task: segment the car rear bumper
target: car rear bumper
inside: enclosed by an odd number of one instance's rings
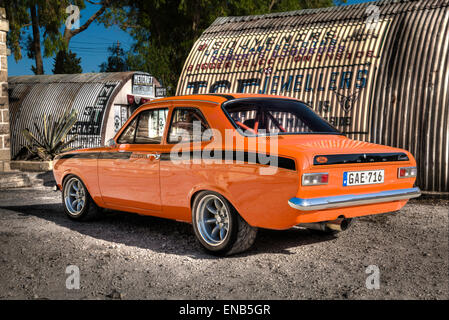
[[[418,187],[413,188],[384,191],[375,193],[351,195],[344,195],[307,199],[294,197],[289,200],[288,203],[291,207],[301,211],[310,211],[344,207],[349,207],[361,205],[390,202],[401,200],[406,200],[418,197],[422,194]]]

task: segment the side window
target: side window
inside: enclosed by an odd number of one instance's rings
[[[210,128],[204,117],[201,112],[197,109],[193,108],[176,108],[174,110],[168,135],[168,143],[189,142],[195,142],[205,140],[210,140],[211,136],[209,137],[204,137],[203,134],[206,130]]]
[[[136,130],[137,120],[138,120],[138,116],[131,121],[131,122],[123,132],[119,138],[118,141],[119,144],[130,144],[134,143],[134,138]]]
[[[157,109],[155,110],[150,110],[142,111],[139,115],[139,119],[136,132],[135,139],[135,143],[140,144],[160,144],[163,136],[168,112],[168,109]]]

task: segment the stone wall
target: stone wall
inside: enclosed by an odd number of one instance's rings
[[[4,8],[0,8],[0,172],[5,171],[9,171],[10,165],[10,132],[9,115],[8,92],[8,83],[7,54],[6,37],[9,30],[9,24],[6,18],[6,13]]]

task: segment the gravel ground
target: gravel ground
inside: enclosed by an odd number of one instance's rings
[[[314,299],[448,299],[448,200],[412,200],[401,212],[361,218],[347,231],[336,236],[318,234],[304,229],[294,229],[283,231],[260,230],[254,247],[246,253],[226,258],[216,258],[205,253],[197,243],[190,225],[173,221],[119,212],[110,212],[101,220],[88,223],[72,222],[65,217],[60,202],[60,193],[42,189],[12,189],[0,191],[0,299]],[[365,285],[367,265],[377,265],[380,271],[380,289],[368,290]],[[77,265],[80,270],[80,289],[66,289],[66,280],[69,275],[65,273],[67,265]]]

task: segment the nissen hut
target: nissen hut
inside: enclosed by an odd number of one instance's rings
[[[59,75],[19,76],[8,77],[9,89],[11,140],[11,153],[13,160],[26,142],[21,131],[26,128],[36,134],[34,122],[42,129],[43,123],[43,115],[60,116],[68,109],[77,109],[78,120],[72,129],[71,134],[77,134],[77,139],[72,147],[79,148],[96,147],[113,137],[136,108],[143,103],[166,95],[165,90],[155,78],[147,73],[137,72],[120,72],[116,73],[94,73]]]
[[[177,94],[206,93],[231,93],[242,92],[289,96],[302,100],[341,131],[353,138],[407,149],[413,153],[417,160],[419,168],[417,184],[427,192],[449,193],[449,32],[449,0],[416,1],[381,1],[353,5],[252,16],[218,18],[202,35],[194,45],[185,63],[177,88]]]

